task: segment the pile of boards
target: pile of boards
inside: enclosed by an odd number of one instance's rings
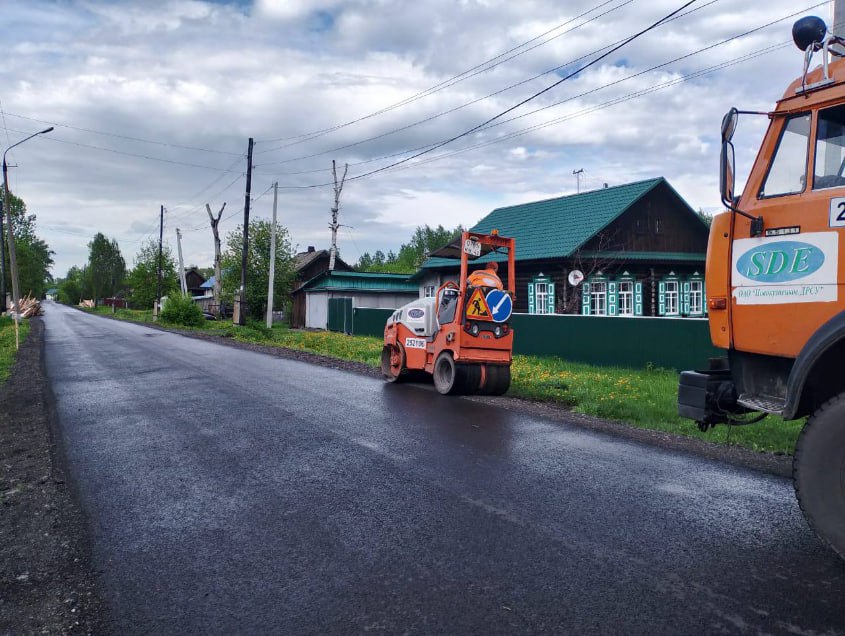
[[[19,315],[23,318],[29,318],[35,316],[42,315],[43,313],[40,302],[30,295],[28,295],[19,299]]]
[[[79,302],[79,307],[84,308],[92,309],[95,307],[94,300],[81,300],[80,304]]]

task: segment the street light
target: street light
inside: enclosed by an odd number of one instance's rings
[[[50,132],[54,129],[52,126],[41,131],[34,133],[10,146],[4,151],[2,163],[4,196],[3,211],[5,211],[10,265],[12,271],[13,305],[16,316],[19,311],[19,281],[16,260],[16,255],[13,232],[13,226],[10,205],[8,178],[8,172],[6,158],[8,151],[36,136]],[[0,306],[4,312],[7,308],[5,281],[6,277],[5,264],[5,254],[3,248],[3,236],[2,217],[0,217],[0,264],[2,264],[0,275],[0,293],[3,297]]]

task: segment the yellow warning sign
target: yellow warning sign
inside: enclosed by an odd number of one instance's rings
[[[471,296],[468,302],[466,312],[467,317],[477,320],[483,320],[492,321],[493,319],[491,313],[481,289],[476,289]]]

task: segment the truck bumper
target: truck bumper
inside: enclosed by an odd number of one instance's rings
[[[737,413],[736,392],[729,370],[722,369],[707,371],[683,371],[680,375],[678,398],[678,412],[681,417],[692,419],[697,422],[710,425],[726,422],[728,413]]]

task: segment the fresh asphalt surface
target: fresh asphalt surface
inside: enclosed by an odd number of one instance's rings
[[[46,307],[46,360],[69,470],[90,527],[94,562],[107,609],[106,624],[113,633],[447,633],[682,633],[758,631],[801,634],[845,632],[845,565],[819,544],[802,519],[790,481],[463,399],[438,396],[431,387],[392,385],[357,374],[264,355],[93,316],[50,303]]]

